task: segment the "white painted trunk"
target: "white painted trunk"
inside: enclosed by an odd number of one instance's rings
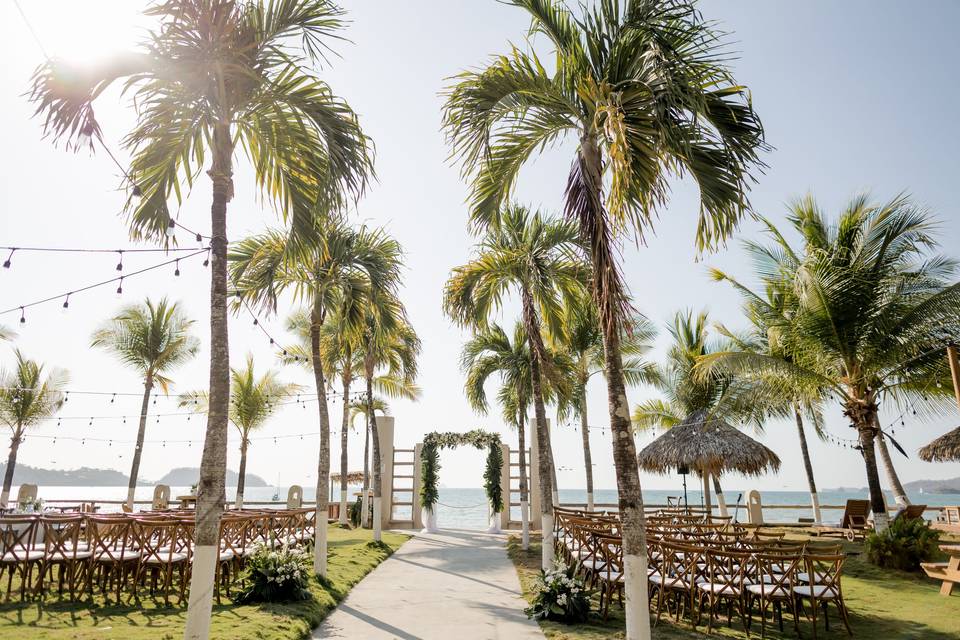
[[[529,505],[526,500],[522,500],[520,505],[521,515],[521,534],[522,550],[529,550],[530,533],[529,512]]]
[[[381,503],[382,497],[373,497],[373,540],[379,543],[382,539],[382,520]]]
[[[542,535],[541,566],[544,571],[548,571],[553,568],[555,547],[554,549],[554,538],[553,534],[554,524],[554,516],[552,514],[542,514],[542,519],[541,523],[542,531]]]
[[[886,530],[889,526],[889,515],[885,512],[881,513],[873,512],[874,528],[877,533],[881,533]]]
[[[133,512],[134,507],[135,491],[135,487],[128,487],[128,493],[126,503],[128,508]]]
[[[9,494],[10,493],[9,489],[4,489],[0,494],[0,508],[6,508],[8,504]]]
[[[206,640],[209,636],[215,578],[216,563],[218,552],[217,546],[196,546],[193,552],[192,573],[190,585],[188,614],[184,634],[184,640]]]
[[[815,524],[819,525],[822,523],[821,512],[818,494],[815,492],[811,494],[811,501],[813,513]]]
[[[626,621],[626,640],[650,640],[651,636],[649,618],[647,567],[647,559],[645,555],[624,555],[624,589],[625,601],[624,605]]]
[[[348,496],[348,492],[345,490],[341,490],[340,495],[340,502],[339,523],[342,525],[347,525],[349,521],[348,514],[347,500]]]
[[[235,503],[235,508],[238,509],[242,509],[243,507],[243,494],[242,492],[238,492],[236,496]]]
[[[719,488],[719,485],[717,485],[716,496],[719,512],[720,517],[728,517],[728,512],[724,494]]]
[[[361,527],[366,528],[370,528],[369,507],[369,499],[368,492],[364,490],[361,500]]]
[[[313,563],[314,574],[321,577],[326,577],[327,573],[328,541],[328,529],[325,519],[320,517],[318,512],[316,520],[315,534],[314,565]]]
[[[552,499],[554,507],[559,505],[559,500],[558,491],[555,487],[552,491]]]
[[[587,510],[589,511],[593,511],[594,509],[594,495],[592,492],[588,492],[590,493],[587,493]]]

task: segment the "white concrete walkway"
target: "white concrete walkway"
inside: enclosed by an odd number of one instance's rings
[[[526,605],[520,594],[520,585],[515,569],[506,554],[504,536],[470,531],[444,531],[437,534],[418,534],[358,584],[340,605],[313,634],[312,638],[348,638],[354,640],[402,639],[409,640],[542,640],[544,636],[536,623],[527,619],[522,610]]]

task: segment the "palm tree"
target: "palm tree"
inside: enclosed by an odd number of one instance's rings
[[[604,371],[603,338],[595,307],[585,295],[584,299],[564,309],[565,336],[551,337],[555,347],[572,363],[574,373],[569,397],[563,396],[558,407],[558,421],[565,421],[570,417],[579,418],[583,445],[588,510],[594,510],[593,466],[589,435],[589,422],[587,408],[587,390],[590,379],[595,375]],[[637,314],[631,320],[632,330],[621,334],[621,352],[624,357],[623,370],[626,383],[632,385],[653,383],[656,379],[656,366],[643,360],[655,335],[655,329],[644,316]]]
[[[506,422],[517,429],[518,437],[519,483],[523,550],[529,549],[529,491],[527,477],[525,430],[528,409],[532,401],[532,364],[530,348],[524,325],[519,322],[514,325],[513,340],[495,323],[474,332],[474,336],[465,343],[461,358],[461,367],[467,375],[466,396],[472,408],[483,415],[487,413],[488,405],[485,387],[486,381],[495,373],[499,374],[501,383],[498,398]]]
[[[349,424],[352,429],[357,416],[363,416],[363,425],[365,436],[363,456],[363,480],[361,498],[361,515],[360,522],[363,527],[370,526],[369,517],[370,506],[368,500],[368,495],[371,483],[370,478],[370,419],[369,414],[370,408],[365,398],[352,401],[349,406]],[[382,398],[374,396],[373,403],[374,421],[377,412],[384,416],[390,415],[390,409],[388,403]]]
[[[628,297],[616,256],[618,236],[631,229],[642,237],[667,203],[670,177],[689,174],[699,185],[701,202],[696,235],[699,249],[712,248],[731,234],[747,206],[747,190],[764,144],[762,127],[751,106],[746,88],[738,84],[727,67],[730,56],[714,24],[703,19],[691,0],[630,0],[585,6],[575,15],[562,0],[511,0],[533,18],[530,33],[545,37],[552,48],[551,72],[540,60],[532,43],[493,59],[485,68],[460,74],[447,95],[443,121],[454,152],[471,182],[470,217],[475,226],[496,225],[500,208],[509,198],[521,168],[534,155],[570,134],[580,141],[566,187],[566,216],[578,223],[592,262],[594,295],[604,337],[605,365],[621,517],[624,523],[627,640],[650,637],[646,610],[646,555],[640,483],[618,340],[630,315]]]
[[[309,344],[308,353],[318,399],[320,442],[317,484],[317,511],[322,514],[328,513],[330,470],[330,426],[325,365],[327,360],[321,348],[321,330],[329,315],[338,311],[344,317],[353,319],[353,326],[361,326],[365,302],[373,290],[394,285],[398,277],[398,264],[395,259],[396,243],[379,230],[353,229],[336,219],[318,224],[317,236],[308,244],[301,243],[284,231],[274,230],[245,239],[236,245],[229,254],[231,277],[241,302],[247,299],[269,313],[276,312],[278,296],[290,291],[295,301],[306,303],[310,310],[298,319],[301,334]],[[314,556],[314,572],[325,577],[327,562],[327,527],[317,527]]]
[[[510,205],[499,214],[500,224],[488,228],[477,247],[473,261],[454,269],[445,287],[444,307],[448,315],[462,326],[486,328],[492,315],[500,309],[504,296],[513,291],[520,296],[523,323],[531,355],[531,396],[534,404],[538,450],[538,475],[540,483],[542,532],[546,535],[553,531],[553,459],[546,416],[543,383],[544,373],[550,378],[552,365],[543,340],[541,324],[545,325],[553,336],[563,334],[562,309],[582,295],[586,285],[587,269],[581,258],[577,229],[572,223],[550,220],[519,205]],[[545,541],[542,547],[542,564],[547,570],[553,563],[553,545]]]
[[[127,175],[129,227],[134,238],[173,242],[169,234],[178,228],[167,204],[171,195],[180,203],[185,186],[190,187],[209,157],[208,175],[212,183],[210,308],[211,312],[210,405],[199,484],[191,598],[184,635],[187,640],[208,637],[220,518],[223,510],[229,399],[229,351],[227,327],[227,205],[234,195],[233,152],[241,148],[253,166],[256,184],[290,224],[296,234],[307,239],[315,235],[315,219],[361,195],[372,172],[372,145],[360,128],[353,110],[309,69],[342,27],[342,10],[329,0],[290,0],[282,2],[259,0],[163,0],[145,11],[159,22],[148,34],[140,51],[93,69],[78,69],[59,59],[48,60],[35,74],[31,95],[48,135],[74,149],[101,136],[100,125],[94,116],[93,103],[110,85],[121,84],[136,104],[137,124],[122,143],[133,157]]]
[[[16,333],[8,328],[0,324],[0,342],[5,341],[11,341],[16,337]]]
[[[128,305],[93,334],[91,346],[102,348],[116,356],[125,364],[134,369],[142,376],[144,388],[136,443],[129,480],[126,506],[132,510],[142,454],[151,393],[156,384],[164,394],[168,394],[172,381],[167,377],[168,373],[194,357],[199,349],[199,340],[189,332],[195,322],[186,317],[176,302],[170,303],[165,297],[156,303],[147,298],[144,303]]]
[[[421,342],[407,318],[404,306],[395,296],[395,292],[378,288],[370,297],[366,309],[362,343],[362,358],[367,408],[366,412],[368,436],[372,442],[373,538],[376,543],[382,540],[382,464],[378,430],[375,417],[374,392],[374,383],[378,369],[385,369],[390,373],[389,377],[402,382],[401,387],[416,388],[413,384],[418,372],[417,359],[421,350]],[[365,478],[370,477],[365,461]],[[364,496],[367,488],[365,481]]]
[[[301,386],[291,383],[285,383],[278,380],[279,373],[275,370],[269,370],[258,378],[255,374],[253,356],[248,354],[244,369],[231,368],[231,387],[230,420],[240,433],[240,459],[235,507],[239,509],[243,508],[243,502],[247,456],[251,432],[262,427],[273,413],[274,405],[300,390]],[[180,407],[200,407],[201,412],[208,410],[208,393],[200,391],[194,391],[180,395]]]
[[[756,216],[774,240],[774,246],[765,246],[752,241],[744,242],[744,247],[752,259],[763,288],[764,294],[757,293],[730,275],[718,269],[710,269],[714,280],[729,282],[744,298],[744,312],[752,327],[747,335],[739,335],[719,324],[718,330],[729,338],[734,348],[741,351],[749,351],[789,360],[790,356],[783,352],[779,336],[788,326],[796,308],[797,300],[794,294],[793,281],[800,266],[801,259],[771,222],[760,216]],[[811,417],[815,432],[821,439],[825,438],[821,416],[822,390],[817,388],[797,388],[782,396],[787,414],[791,411],[798,431],[798,439],[811,499],[811,503],[815,524],[822,521],[818,493],[804,427],[803,413]],[[790,383],[789,379],[775,381],[775,387],[781,389]]]
[[[786,394],[797,388],[820,389],[837,399],[857,436],[865,467],[876,529],[883,531],[889,522],[879,480],[875,454],[875,441],[882,430],[879,418],[880,403],[886,397],[901,407],[908,403],[923,416],[949,410],[953,407],[948,368],[941,355],[942,348],[960,334],[960,283],[955,282],[956,264],[952,259],[930,253],[936,246],[933,223],[929,214],[901,195],[884,204],[872,204],[865,195],[852,200],[832,225],[809,196],[793,205],[788,221],[804,240],[804,250],[793,254],[802,257],[792,283],[797,303],[789,324],[783,326],[779,338],[785,357],[744,351],[719,352],[704,359],[703,367],[766,376],[772,385],[783,379]]]
[[[64,402],[63,388],[67,380],[66,373],[58,369],[51,370],[44,379],[44,365],[28,359],[17,349],[15,355],[16,366],[12,371],[0,370],[0,421],[11,429],[12,433],[10,448],[4,476],[3,487],[0,493],[0,507],[7,507],[17,459],[18,450],[27,429],[36,425],[56,414]]]
[[[696,366],[704,356],[722,350],[724,346],[710,339],[708,315],[705,311],[695,314],[689,310],[676,313],[670,331],[672,342],[666,356],[666,360],[650,378],[664,397],[648,399],[636,405],[632,418],[636,430],[668,429],[681,423],[692,414],[704,411],[710,418],[733,422],[752,421],[757,430],[762,430],[762,419],[769,411],[770,398],[765,387],[744,376],[735,376],[715,371],[710,375],[703,376]],[[713,488],[717,495],[722,517],[726,515],[726,507],[718,478],[713,476]],[[703,478],[705,504],[709,510],[709,478],[706,474]]]

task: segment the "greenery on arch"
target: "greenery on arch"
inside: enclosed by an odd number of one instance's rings
[[[500,435],[475,429],[464,433],[450,432],[431,432],[424,437],[421,455],[421,484],[420,493],[421,503],[424,508],[432,510],[438,499],[439,453],[441,449],[463,446],[472,446],[478,449],[488,449],[488,454],[484,475],[484,486],[487,497],[494,513],[502,512],[504,505],[500,481],[503,463]]]

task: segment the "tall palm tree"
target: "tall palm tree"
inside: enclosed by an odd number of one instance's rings
[[[579,418],[583,447],[588,510],[594,510],[593,466],[589,434],[590,428],[587,407],[587,388],[592,377],[604,371],[603,338],[595,307],[585,295],[583,300],[564,309],[565,336],[550,337],[555,346],[573,365],[573,375],[570,395],[562,395],[558,409],[558,421],[565,421],[570,417]],[[621,352],[624,358],[623,372],[626,383],[631,385],[648,384],[655,381],[657,372],[655,364],[643,360],[656,333],[651,323],[642,315],[636,314],[631,320],[632,330],[621,335]]]
[[[122,143],[133,157],[127,175],[129,227],[133,238],[173,242],[169,234],[177,229],[167,201],[173,195],[179,206],[185,186],[191,186],[208,158],[212,193],[209,246],[211,254],[210,308],[211,312],[210,405],[198,491],[196,537],[188,616],[184,634],[186,640],[208,637],[220,520],[223,509],[229,397],[229,351],[227,327],[227,206],[234,193],[234,151],[243,150],[254,169],[256,184],[301,238],[314,236],[315,219],[361,195],[372,172],[372,145],[361,130],[353,110],[309,69],[343,26],[342,10],[330,0],[162,0],[145,11],[158,22],[148,33],[139,51],[93,69],[79,69],[58,58],[46,62],[35,74],[31,95],[48,135],[75,148],[101,137],[101,128],[94,116],[93,103],[110,85],[121,84],[136,105],[137,123]]]
[[[666,360],[650,378],[664,397],[648,399],[636,405],[632,418],[636,430],[668,429],[681,423],[692,414],[704,412],[712,418],[732,422],[752,421],[758,430],[762,430],[762,419],[769,411],[768,406],[776,394],[766,393],[766,387],[745,376],[735,376],[717,371],[705,376],[695,367],[705,355],[722,350],[725,345],[710,339],[708,315],[705,311],[694,315],[691,310],[676,312],[670,331],[672,343],[667,352]],[[727,514],[718,477],[713,476],[713,487],[718,499],[722,516]],[[704,474],[704,496],[707,501],[710,477]]]
[[[0,495],[0,507],[7,507],[17,459],[18,451],[26,430],[55,415],[64,402],[63,388],[67,380],[66,372],[53,368],[44,378],[44,365],[28,359],[17,349],[14,353],[16,367],[12,370],[0,370],[0,422],[10,428],[12,432],[2,491]]]
[[[240,510],[243,506],[247,457],[251,432],[262,427],[272,414],[275,405],[282,402],[300,389],[300,385],[281,382],[278,378],[280,373],[275,370],[268,370],[260,377],[255,374],[253,356],[248,354],[244,369],[231,368],[231,383],[230,420],[238,430],[240,435],[240,459],[235,507]],[[194,391],[180,395],[180,407],[200,407],[202,411],[208,410],[208,393],[200,391]]]
[[[545,537],[553,531],[553,459],[546,416],[543,383],[544,374],[550,377],[552,365],[542,336],[542,324],[553,335],[563,334],[562,309],[582,295],[587,279],[587,264],[582,260],[577,229],[572,223],[550,220],[518,204],[507,206],[499,215],[500,223],[487,229],[476,248],[474,260],[453,270],[445,288],[444,307],[448,315],[462,326],[485,328],[510,291],[519,295],[523,323],[531,353],[531,394],[534,405],[541,500],[541,526]],[[546,570],[553,563],[553,545],[545,541],[542,547],[542,564]]]
[[[931,215],[901,195],[883,204],[873,204],[865,195],[851,200],[834,224],[830,223],[811,197],[799,201],[792,207],[788,222],[803,238],[804,250],[793,254],[802,256],[792,286],[798,301],[789,324],[783,327],[779,340],[785,357],[744,351],[714,353],[704,359],[704,367],[766,376],[771,385],[784,379],[784,392],[803,387],[824,390],[839,402],[857,436],[865,467],[876,529],[885,530],[888,519],[876,465],[875,441],[882,430],[879,418],[880,403],[886,398],[901,407],[908,403],[923,416],[953,409],[948,368],[942,357],[942,347],[960,334],[960,284],[955,281],[956,261],[933,253],[936,243]]]
[[[718,330],[730,339],[733,348],[743,351],[751,351],[788,360],[790,356],[784,352],[779,337],[789,326],[798,302],[794,293],[793,282],[802,260],[772,223],[764,217],[756,217],[764,225],[766,233],[775,240],[771,247],[751,241],[744,242],[744,247],[756,266],[756,271],[763,288],[763,294],[755,292],[732,276],[718,269],[710,269],[714,280],[728,282],[742,295],[744,302],[744,313],[752,326],[746,335],[740,335],[719,324]],[[819,498],[805,431],[803,413],[807,414],[812,420],[815,432],[822,440],[825,436],[822,426],[821,406],[823,399],[822,389],[798,387],[781,396],[787,413],[792,412],[797,429],[801,455],[808,483],[814,520],[817,524],[822,521]],[[789,378],[776,381],[775,386],[781,390],[791,382]]]
[[[542,65],[534,43],[493,59],[486,67],[458,75],[447,96],[443,120],[454,152],[471,182],[470,217],[475,226],[496,225],[501,205],[508,200],[521,168],[531,157],[570,134],[579,142],[566,187],[566,214],[579,225],[593,265],[593,295],[603,330],[609,409],[625,549],[626,639],[650,638],[646,603],[646,556],[640,483],[618,340],[630,315],[628,297],[617,262],[617,237],[632,229],[643,237],[668,201],[669,178],[688,174],[699,184],[701,201],[696,236],[699,249],[711,248],[731,234],[746,207],[750,179],[764,145],[762,127],[750,103],[747,89],[736,82],[727,66],[730,55],[714,24],[703,19],[691,0],[651,0],[601,1],[574,14],[562,0],[511,0],[533,18],[530,33],[547,39],[554,59]]]
[[[472,408],[482,414],[486,414],[489,408],[484,384],[494,373],[499,374],[501,384],[497,396],[506,422],[516,428],[518,433],[519,488],[520,494],[522,546],[525,550],[529,548],[529,491],[527,475],[525,429],[528,409],[532,402],[532,365],[530,348],[524,325],[518,321],[514,327],[512,340],[499,325],[494,323],[482,329],[475,330],[473,337],[465,343],[461,358],[461,367],[467,375],[466,396]]]
[[[380,543],[382,536],[382,467],[379,435],[375,417],[374,384],[377,369],[389,371],[396,380],[402,381],[403,385],[412,385],[418,373],[417,359],[421,350],[421,342],[414,329],[409,323],[404,306],[395,296],[395,292],[380,288],[372,292],[366,309],[362,343],[362,358],[367,408],[366,414],[368,436],[372,442],[373,540]],[[365,466],[365,477],[371,477]]]
[[[301,332],[309,344],[308,353],[318,399],[320,442],[318,458],[317,497],[317,512],[325,515],[328,511],[330,472],[330,426],[325,365],[326,359],[321,348],[321,330],[328,316],[337,311],[360,327],[365,302],[373,290],[394,285],[398,277],[395,242],[381,231],[364,228],[354,229],[337,220],[319,222],[317,235],[307,244],[298,241],[286,231],[274,230],[245,239],[236,245],[229,254],[231,278],[241,301],[248,300],[269,313],[276,312],[278,297],[289,291],[296,302],[304,302],[310,309],[300,321]],[[314,572],[325,577],[327,565],[327,527],[317,527],[314,556]]]
[[[91,346],[101,348],[116,356],[125,364],[134,369],[142,376],[144,389],[135,448],[128,485],[127,507],[132,510],[142,454],[151,393],[157,385],[164,394],[168,394],[172,382],[168,376],[170,372],[194,357],[199,349],[199,340],[190,333],[195,321],[187,318],[176,302],[170,303],[165,297],[155,303],[148,297],[144,303],[126,306],[93,334]]]

